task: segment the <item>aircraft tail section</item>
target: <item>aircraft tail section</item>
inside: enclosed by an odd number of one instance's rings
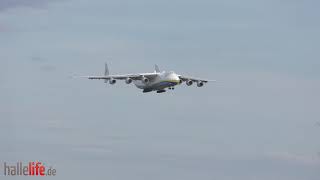
[[[105,63],[105,69],[104,76],[108,76],[109,75],[109,71],[107,63]],[[106,79],[103,81],[106,83],[109,81]]]
[[[105,71],[104,75],[107,76],[109,75],[109,71],[107,63],[105,63]]]
[[[159,73],[160,71],[159,67],[157,66],[159,65],[155,65],[155,72]]]

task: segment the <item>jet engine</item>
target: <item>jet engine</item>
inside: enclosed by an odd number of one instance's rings
[[[143,77],[142,80],[144,83],[149,83],[149,79],[145,77]]]
[[[132,83],[133,80],[131,78],[127,78],[125,81],[127,85],[128,84]]]
[[[202,87],[204,84],[202,81],[198,81],[197,84],[198,87]]]
[[[187,80],[186,82],[187,86],[191,86],[193,83],[193,81],[191,80]]]
[[[110,79],[109,82],[109,84],[115,84],[116,82],[116,80],[114,79]]]

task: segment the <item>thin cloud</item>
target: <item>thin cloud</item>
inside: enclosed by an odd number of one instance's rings
[[[284,161],[292,162],[300,164],[309,165],[320,165],[320,160],[319,155],[313,155],[315,156],[309,155],[301,155],[285,152],[281,153],[274,153],[268,154],[269,159],[270,158],[279,160]]]
[[[50,62],[49,63],[48,59],[41,57],[37,56],[33,56],[32,58],[31,56],[31,61],[33,62],[35,66],[40,66],[40,69],[43,71],[47,72],[51,72],[56,70],[56,66],[55,66],[51,64],[49,64]]]
[[[7,27],[5,27],[5,26],[0,24],[0,32],[4,32],[7,31]]]
[[[7,10],[22,7],[27,7],[38,8],[45,7],[48,3],[53,2],[62,1],[60,0],[0,0],[0,13],[4,12]],[[1,24],[0,25],[0,32],[5,32],[9,31],[9,30],[8,26]]]
[[[45,66],[41,66],[41,70],[47,72],[52,72],[56,70],[56,67],[52,65],[43,65]]]
[[[31,60],[35,62],[45,62],[46,60],[47,59],[40,57],[36,56],[32,56],[34,57],[31,57]]]
[[[56,1],[58,0],[1,0],[0,3],[0,12],[5,11],[9,9],[20,7],[34,7],[36,8],[45,6],[47,3]]]

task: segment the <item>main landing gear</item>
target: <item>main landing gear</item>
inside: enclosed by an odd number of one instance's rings
[[[158,93],[162,93],[167,91],[165,90],[160,90],[156,91]]]
[[[143,92],[144,93],[150,92],[154,90],[150,89],[144,89]]]

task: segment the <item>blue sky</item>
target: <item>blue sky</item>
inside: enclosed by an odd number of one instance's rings
[[[9,162],[39,160],[56,167],[60,179],[85,179],[89,178],[126,179],[236,179],[279,179],[283,180],[306,179],[316,180],[320,178],[319,170],[320,164],[319,123],[320,88],[319,59],[320,37],[318,33],[320,27],[317,1],[266,1],[262,0],[194,1],[152,1],[140,0],[136,1],[38,0],[1,0],[0,5],[0,73],[1,93],[0,110],[1,114],[0,127],[0,160]],[[104,61],[109,61],[110,71],[116,73],[153,72],[153,65],[158,64],[162,70],[174,70],[178,73],[219,80],[202,88],[181,86],[165,94],[142,94],[137,88],[120,83],[110,87],[101,82],[70,78],[71,75],[102,74]]]

